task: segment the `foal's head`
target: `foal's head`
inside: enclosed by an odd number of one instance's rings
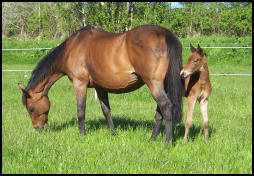
[[[190,44],[190,49],[192,53],[192,54],[189,58],[186,64],[181,71],[180,74],[182,78],[186,78],[196,72],[201,71],[201,70],[206,62],[206,55],[200,47],[198,43],[197,49],[195,48]]]
[[[32,122],[33,125],[36,130],[41,130],[48,126],[48,122],[47,124],[48,118],[48,114],[50,107],[50,102],[47,96],[46,95],[36,94],[29,90],[27,91],[25,86],[21,84],[18,84],[19,88],[21,89],[23,93],[22,98],[23,103],[26,107],[29,114],[31,118]]]

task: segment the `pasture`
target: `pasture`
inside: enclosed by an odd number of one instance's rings
[[[30,118],[21,101],[21,92],[16,83],[20,82],[27,85],[31,72],[2,72],[2,173],[9,173],[120,173],[202,173],[252,173],[252,77],[220,76],[209,76],[213,89],[209,100],[210,140],[208,144],[204,143],[203,124],[198,102],[194,110],[193,122],[194,126],[190,129],[189,141],[187,145],[182,145],[187,106],[185,97],[183,103],[183,123],[174,126],[174,135],[175,145],[171,147],[164,147],[165,140],[164,127],[156,141],[148,143],[153,128],[156,105],[146,85],[138,90],[127,94],[109,94],[109,100],[111,108],[111,114],[116,127],[116,136],[111,134],[101,110],[98,100],[94,100],[94,89],[88,89],[86,112],[86,135],[80,138],[77,119],[76,98],[72,85],[67,77],[63,77],[53,85],[48,94],[51,104],[49,115],[49,131],[39,133],[33,129]],[[208,65],[210,73],[252,73],[252,50],[238,49],[204,49],[208,56]],[[40,59],[48,52],[46,51],[2,51],[2,69],[33,69]],[[241,43],[251,42],[251,38],[244,39],[196,38],[194,39],[180,39],[184,46],[189,46],[190,41],[195,47],[199,42],[201,46],[218,46],[217,42],[225,42],[223,46],[233,45],[242,47]],[[28,41],[24,42],[5,39],[2,39],[2,45],[6,48],[54,47],[62,41]],[[190,49],[183,49],[183,64],[190,54]]]

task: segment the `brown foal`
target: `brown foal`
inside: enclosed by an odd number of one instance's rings
[[[208,99],[211,93],[212,89],[211,84],[209,78],[209,73],[207,64],[206,55],[200,47],[198,44],[197,49],[190,45],[190,47],[192,54],[189,58],[186,64],[183,68],[180,73],[181,77],[185,78],[185,95],[187,98],[188,110],[187,114],[187,118],[185,126],[185,133],[183,141],[183,143],[187,143],[187,138],[189,131],[189,130],[192,125],[192,119],[194,108],[196,101],[200,101],[200,107],[203,119],[204,127],[205,141],[207,142],[209,138],[209,134],[208,130],[209,130],[208,107]]]

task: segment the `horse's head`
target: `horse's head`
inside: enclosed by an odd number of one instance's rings
[[[29,114],[31,118],[33,126],[36,130],[41,130],[48,126],[47,122],[48,120],[48,114],[50,107],[50,102],[47,96],[38,93],[34,93],[30,90],[26,90],[26,87],[23,85],[19,83],[18,85],[20,89],[21,89],[23,93],[22,98],[23,103],[26,107]]]
[[[197,49],[195,48],[190,44],[190,49],[192,53],[192,54],[189,58],[186,64],[181,71],[180,74],[182,78],[186,78],[196,72],[201,71],[202,67],[206,62],[206,55],[200,47],[198,43]]]

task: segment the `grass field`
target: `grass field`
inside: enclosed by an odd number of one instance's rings
[[[148,142],[153,129],[156,104],[146,86],[136,91],[126,94],[109,94],[112,117],[116,127],[117,136],[111,135],[104,117],[100,108],[99,102],[94,99],[94,89],[88,89],[86,116],[86,126],[87,134],[83,137],[79,137],[76,108],[76,100],[72,85],[66,77],[62,78],[53,85],[48,94],[51,104],[49,116],[49,131],[38,133],[33,129],[30,118],[21,101],[21,92],[16,83],[20,82],[26,85],[30,77],[31,72],[2,72],[2,173],[125,173],[228,173],[252,173],[252,77],[210,76],[213,89],[209,102],[210,140],[208,144],[204,143],[203,125],[199,105],[196,103],[193,121],[195,125],[191,128],[189,142],[186,146],[182,144],[187,107],[185,97],[183,105],[183,123],[176,125],[174,131],[175,145],[171,147],[164,147],[165,140],[164,127],[157,140],[151,143]],[[235,52],[223,51],[222,56],[217,54],[222,52],[208,50],[208,65],[211,73],[252,73],[252,51]],[[38,61],[31,55],[29,60],[26,52],[15,57],[15,51],[6,55],[7,51],[2,54],[3,59],[2,63],[3,69],[32,69]],[[187,49],[183,54],[184,64],[191,51]],[[21,48],[23,42],[9,41],[14,44]],[[23,43],[23,47],[33,47],[34,41],[27,45]],[[50,47],[45,40],[42,47]],[[195,44],[202,39],[193,39]],[[37,56],[42,57],[41,53],[37,51]],[[219,56],[212,61],[212,56]],[[188,43],[187,39],[182,43]],[[225,58],[222,62],[219,58]],[[25,73],[29,77],[24,77]],[[5,38],[2,43],[6,42]]]

